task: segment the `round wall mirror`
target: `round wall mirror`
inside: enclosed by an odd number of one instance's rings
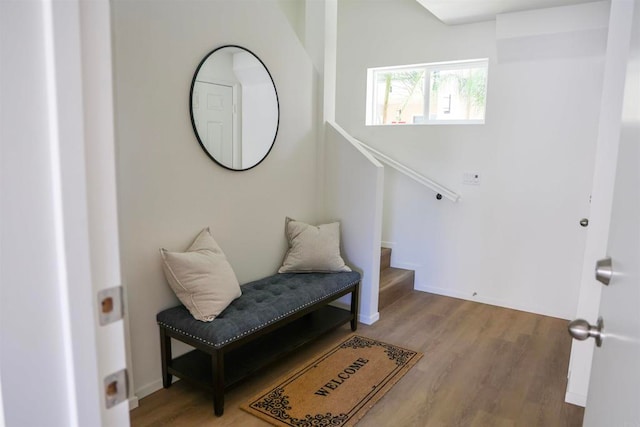
[[[192,82],[190,94],[190,107],[191,119],[195,134],[205,153],[215,162],[228,169],[240,171],[250,169],[261,163],[269,153],[275,141],[279,124],[279,102],[274,82],[264,63],[252,52],[240,46],[228,45],[217,48],[206,55],[197,68]]]

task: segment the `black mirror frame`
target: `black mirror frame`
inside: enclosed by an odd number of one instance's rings
[[[197,140],[202,149],[209,158],[225,169],[237,172],[247,171],[257,166],[263,162],[270,153],[275,143],[279,131],[280,113],[280,109],[278,92],[272,76],[268,68],[260,58],[252,51],[242,46],[229,44],[231,45],[226,45],[220,46],[211,51],[201,60],[196,69],[190,86],[189,103],[189,110],[192,127]],[[207,59],[217,51],[229,47],[241,49],[249,53],[259,61],[267,73],[272,83],[276,99],[277,115],[277,122],[274,136],[269,148],[261,160],[248,168],[240,169],[233,168],[223,164],[212,156],[206,148],[200,137],[195,123],[193,111],[193,92],[197,76],[200,70]]]

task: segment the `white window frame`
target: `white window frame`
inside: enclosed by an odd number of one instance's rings
[[[394,66],[377,67],[367,69],[366,117],[365,122],[366,126],[400,126],[439,125],[484,124],[486,117],[486,94],[485,97],[485,113],[483,119],[453,120],[433,120],[428,118],[429,114],[431,79],[432,72],[437,71],[476,68],[484,67],[487,71],[487,88],[486,92],[488,93],[488,79],[489,63],[488,58],[480,58],[476,59],[450,61]],[[374,123],[374,105],[377,105],[375,85],[377,73],[393,70],[394,71],[413,70],[416,69],[425,69],[425,79],[430,79],[425,82],[424,101],[426,120],[422,123],[386,124],[378,124]]]

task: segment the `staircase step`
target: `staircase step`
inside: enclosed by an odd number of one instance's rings
[[[389,248],[382,247],[381,250],[381,258],[380,269],[382,270],[390,267],[391,253],[391,249]]]
[[[379,302],[377,307],[381,310],[406,294],[411,293],[414,288],[415,271],[411,270],[388,267],[381,270],[380,275]]]

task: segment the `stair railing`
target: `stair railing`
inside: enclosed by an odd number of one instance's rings
[[[452,202],[456,202],[460,200],[461,196],[457,193],[448,188],[425,176],[389,157],[364,143],[354,138],[355,141],[363,148],[373,155],[378,160],[388,165],[417,182],[436,192],[436,197],[439,201],[443,196],[452,201]]]

